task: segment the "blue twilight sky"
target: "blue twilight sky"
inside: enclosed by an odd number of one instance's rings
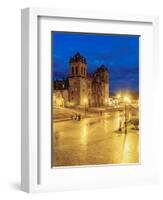
[[[78,52],[87,59],[87,65],[88,73],[93,73],[96,69],[98,67],[103,64],[107,67],[109,72],[110,90],[112,92],[116,92],[120,90],[132,90],[138,93],[139,89],[139,36],[131,35],[113,35],[76,33],[56,32],[52,32],[52,57],[53,75],[53,79],[60,79],[63,77],[69,77],[69,58]]]

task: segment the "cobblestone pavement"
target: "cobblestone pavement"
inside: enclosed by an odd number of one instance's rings
[[[56,123],[54,121],[53,128],[53,146],[52,144],[53,155],[52,153],[53,166],[72,166],[87,165],[110,164],[120,164],[139,163],[139,136],[138,131],[134,131],[129,129],[127,134],[122,133],[117,131],[119,127],[119,122],[122,117],[119,112],[115,112],[110,115],[107,115],[102,117],[98,116],[98,117],[82,119],[81,121],[68,121]]]

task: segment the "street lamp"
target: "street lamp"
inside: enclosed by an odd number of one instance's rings
[[[87,98],[84,98],[83,103],[84,101],[85,109],[85,117],[86,115],[86,110]]]
[[[131,101],[129,97],[128,96],[124,96],[124,102],[129,104]]]
[[[129,97],[128,96],[124,96],[124,100],[123,98],[125,105],[125,134],[127,134],[127,103],[128,105],[131,101]]]
[[[121,98],[121,94],[118,94],[117,97],[119,100]]]
[[[118,109],[119,108],[121,100],[121,93],[120,93],[116,95],[117,105]]]

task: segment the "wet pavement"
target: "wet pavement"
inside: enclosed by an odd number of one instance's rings
[[[53,156],[52,160],[53,166],[72,166],[87,165],[110,164],[118,164],[139,163],[139,136],[138,131],[133,130],[129,129],[127,134],[122,133],[117,131],[119,127],[119,122],[122,117],[119,112],[114,112],[110,115],[100,116],[92,118],[86,118],[79,121],[67,121],[63,122],[53,123],[54,130],[53,131]]]

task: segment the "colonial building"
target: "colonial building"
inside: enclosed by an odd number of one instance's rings
[[[102,65],[98,68],[96,70],[93,74],[89,75],[88,76],[87,69],[87,63],[85,58],[78,53],[77,53],[69,60],[70,70],[70,74],[69,79],[65,80],[54,80],[54,98],[55,96],[55,91],[57,95],[59,91],[64,100],[64,105],[69,105],[86,106],[84,105],[93,106],[104,106],[108,104],[109,92],[109,81],[108,72],[107,68],[103,65]],[[57,103],[57,100],[53,101]],[[56,106],[60,106],[58,105],[55,103]]]
[[[69,102],[69,92],[68,94],[69,80],[67,79],[63,79],[61,80],[55,80],[53,83],[53,105],[57,107],[62,107],[66,106],[66,103]]]

